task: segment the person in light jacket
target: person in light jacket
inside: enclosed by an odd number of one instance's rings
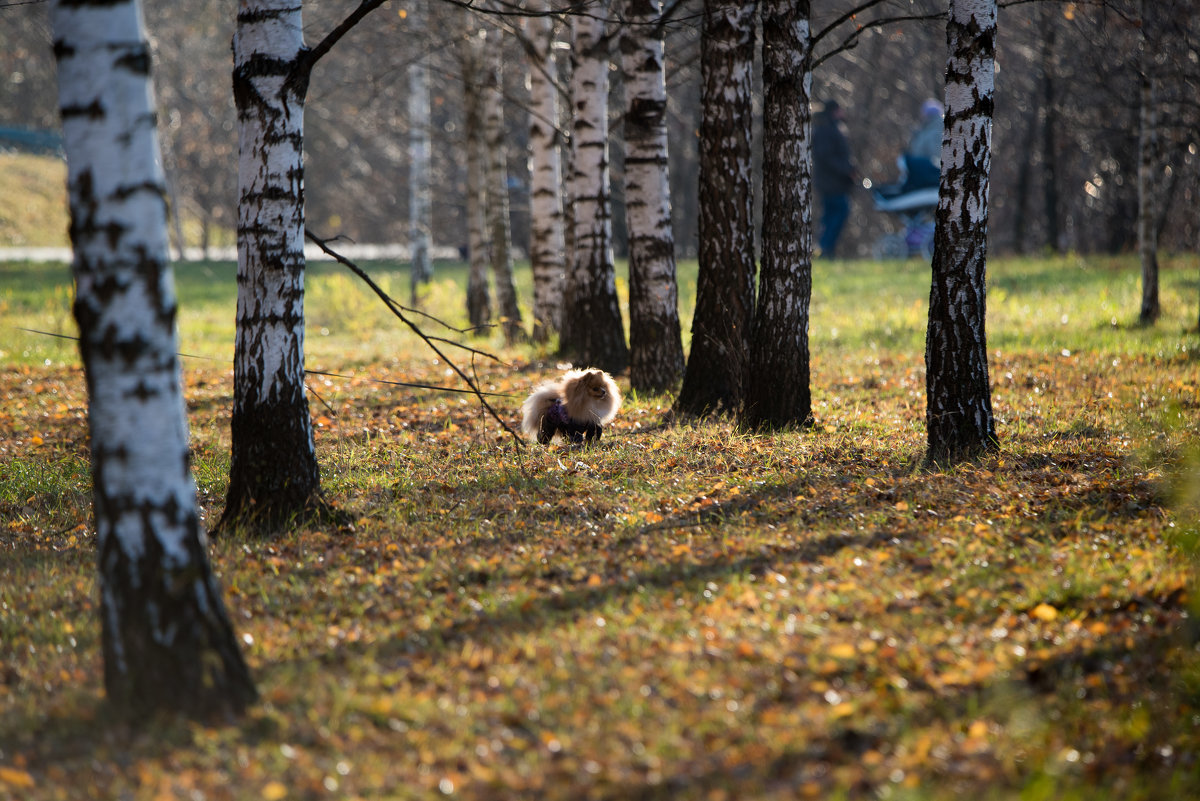
[[[934,98],[925,100],[921,108],[921,126],[915,130],[910,140],[908,151],[909,155],[927,159],[936,167],[940,169],[940,159],[944,127],[944,113],[942,104]]]

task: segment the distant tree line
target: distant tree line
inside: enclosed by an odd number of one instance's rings
[[[1162,199],[1154,205],[1159,244],[1164,250],[1192,250],[1197,239],[1200,174],[1200,108],[1198,97],[1200,20],[1188,0],[1105,0],[1101,2],[1000,3],[991,246],[994,253],[1117,252],[1137,249],[1141,75],[1153,76],[1155,174]],[[416,3],[387,3],[369,25],[357,28],[315,68],[309,93],[306,156],[308,218],[323,231],[343,233],[360,242],[410,241],[408,140],[411,128],[409,65],[423,58],[429,69],[433,243],[456,248],[467,245],[465,135],[461,64],[456,43],[463,34],[461,7],[434,0],[418,41],[411,36]],[[860,0],[833,0],[813,5],[812,28],[818,33],[856,6],[871,6],[823,39],[814,54],[813,99],[837,98],[844,108],[859,172],[877,182],[894,178],[896,157],[911,132],[922,99],[940,96],[944,68],[945,2],[926,0],[865,4]],[[146,13],[157,71],[163,156],[174,209],[212,230],[232,231],[236,172],[234,106],[228,74],[234,22],[220,0],[180,0],[169,4],[147,4]],[[699,35],[702,0],[682,0],[663,27],[673,224],[677,254],[694,257],[699,247],[697,192],[700,103]],[[0,9],[0,125],[58,129],[46,3]],[[510,15],[487,42],[504,60],[503,86],[513,243],[520,253],[530,252],[529,93],[524,62],[534,20]],[[629,252],[624,217],[623,73],[615,71],[611,89],[613,243],[618,256]],[[864,255],[890,222],[860,194],[842,242],[846,253]],[[324,31],[341,17],[346,4],[321,0],[304,4],[307,24]],[[551,46],[562,64],[569,54],[570,33],[559,17]]]

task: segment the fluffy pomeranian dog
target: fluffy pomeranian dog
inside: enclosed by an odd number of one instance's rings
[[[604,426],[616,416],[621,403],[621,395],[618,387],[610,375],[600,369],[570,370],[557,381],[543,384],[534,391],[522,405],[522,429],[526,436],[535,436],[540,444],[549,444],[556,434],[562,434],[571,444],[590,443],[600,438]]]

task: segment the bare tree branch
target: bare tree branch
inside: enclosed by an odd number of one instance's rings
[[[831,34],[833,30],[860,14],[873,7],[890,0],[867,0],[863,4],[855,7],[845,12],[812,37],[813,46],[815,46],[826,36]]]
[[[870,30],[905,21],[921,21],[942,20],[946,19],[946,11],[925,14],[917,14],[880,17],[858,25],[855,30],[846,36],[841,43],[819,57],[814,58],[812,66],[814,70],[833,56],[856,47],[863,33]],[[832,34],[836,28],[852,19],[860,13],[890,0],[867,0],[867,2],[845,13],[816,34],[813,38],[814,47],[823,38]]]
[[[362,0],[359,6],[331,31],[314,47],[306,51],[302,54],[288,83],[301,79],[306,85],[313,67],[317,61],[329,52],[343,37],[369,14],[384,4],[388,0]]]
[[[524,447],[525,443],[518,433],[512,429],[487,401],[486,394],[479,389],[476,381],[469,376],[443,353],[436,343],[450,344],[468,351],[474,356],[482,356],[504,364],[498,357],[480,350],[439,338],[428,336],[404,314],[404,308],[372,280],[369,275],[354,263],[329,247],[330,239],[322,239],[306,229],[306,238],[313,242],[325,253],[349,269],[367,284],[392,312],[399,319],[419,337],[468,385],[481,404],[487,411],[513,439],[518,450]]]
[[[371,378],[373,379],[359,379],[379,384],[459,394],[477,394],[475,390],[420,383],[395,381]],[[357,377],[330,372],[306,369],[306,374],[351,380]],[[481,394],[491,397],[520,397],[505,393],[482,392]]]

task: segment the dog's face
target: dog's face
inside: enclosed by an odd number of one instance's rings
[[[613,403],[617,401],[609,378],[600,370],[589,370],[580,374],[566,386],[566,402],[573,414],[589,416],[604,416]]]
[[[588,397],[597,401],[605,399],[608,395],[608,389],[603,374],[599,371],[590,371],[583,376],[583,384]]]

